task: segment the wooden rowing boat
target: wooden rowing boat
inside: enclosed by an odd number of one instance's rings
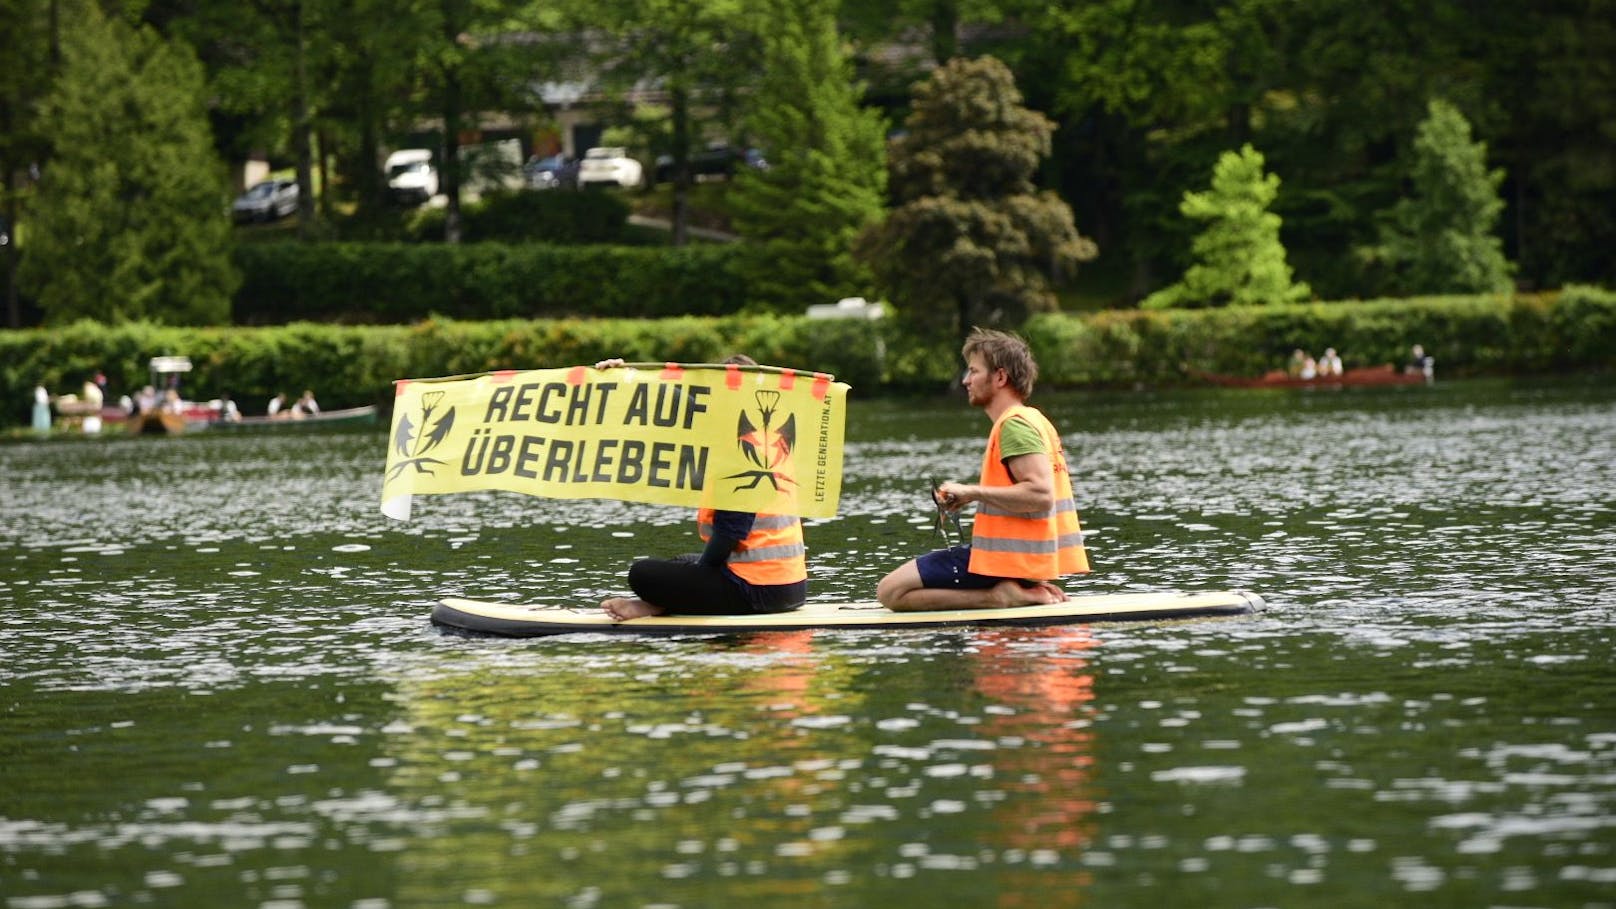
[[[1190,374],[1197,379],[1220,386],[1250,388],[1329,388],[1367,386],[1423,385],[1434,381],[1434,376],[1426,372],[1403,372],[1390,365],[1347,369],[1341,375],[1323,376],[1307,379],[1292,376],[1281,370],[1276,370],[1255,378],[1223,375],[1192,370]]]
[[[217,430],[305,430],[317,428],[327,428],[372,425],[377,422],[377,407],[372,404],[358,407],[323,411],[317,414],[299,417],[277,415],[273,417],[265,416],[246,417],[231,421],[217,420],[210,425]],[[281,413],[289,415],[289,410]]]

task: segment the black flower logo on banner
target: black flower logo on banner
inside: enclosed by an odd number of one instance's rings
[[[401,415],[393,438],[394,451],[403,458],[388,471],[387,480],[391,481],[412,465],[420,473],[434,475],[433,467],[445,464],[441,459],[429,457],[429,453],[443,442],[454,423],[455,408],[450,406],[434,419],[434,415],[445,396],[443,390],[422,393],[418,427],[426,431],[417,434],[417,425],[412,423],[408,412]]]
[[[773,419],[779,405],[780,392],[761,390],[754,393],[762,424],[758,427],[743,408],[738,421],[738,444],[746,457],[757,468],[730,475],[726,479],[750,481],[736,484],[735,490],[753,489],[766,479],[779,492],[782,483],[792,485],[796,482],[779,467],[788,462],[796,443],[796,427],[795,414],[790,414],[777,431],[772,428]]]

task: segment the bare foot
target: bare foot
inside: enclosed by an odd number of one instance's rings
[[[648,616],[654,616],[663,614],[665,610],[639,598],[614,597],[604,600],[601,604],[603,611],[610,617],[616,621],[621,621]]]
[[[1067,593],[1064,589],[1053,583],[1045,581],[1046,582],[1038,582],[1035,589],[1041,591],[1045,596],[1052,597],[1043,602],[1052,603],[1066,602],[1069,598]]]
[[[1017,581],[1003,581],[993,588],[993,600],[1002,607],[1051,604],[1062,602],[1067,599],[1065,592],[1058,587],[1047,582],[1041,582],[1031,587],[1025,587]]]

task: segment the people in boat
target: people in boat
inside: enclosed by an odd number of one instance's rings
[[[1404,369],[1405,374],[1423,374],[1429,379],[1434,371],[1434,358],[1426,354],[1421,344],[1416,343],[1411,346],[1409,358],[1405,364]]]
[[[1341,376],[1343,372],[1343,364],[1334,347],[1328,347],[1317,362],[1317,374],[1321,377]]]
[[[183,404],[177,388],[169,387],[164,392],[159,405],[160,413],[179,414],[183,409]]]
[[[1026,341],[1013,334],[976,328],[969,334],[962,351],[967,368],[962,380],[970,405],[981,408],[992,422],[977,484],[943,482],[932,494],[940,508],[952,513],[972,502],[978,505],[970,544],[929,552],[894,569],[877,585],[877,599],[890,610],[905,611],[1005,607],[1063,602],[1068,597],[1055,580],[1089,570],[1065,456],[1058,431],[1044,414],[1027,404],[1039,370]]]
[[[311,390],[306,389],[292,408],[293,418],[300,419],[317,415],[321,411]]]
[[[1303,349],[1298,348],[1293,351],[1287,372],[1290,377],[1306,380],[1313,380],[1318,374],[1318,366],[1313,357]]]
[[[286,407],[286,394],[278,392],[269,402],[266,409],[266,415],[272,418],[285,418],[289,416],[289,412],[284,414],[283,411]]]
[[[106,379],[98,373],[97,375],[86,379],[81,389],[82,399],[87,406],[87,410],[92,411],[98,416],[104,402],[104,395],[103,386]]]
[[[218,403],[218,419],[223,422],[239,422],[242,416],[238,407],[229,393],[224,393]]]
[[[158,407],[160,400],[154,385],[147,384],[135,397],[133,414],[137,415],[151,412]]]
[[[697,531],[704,544],[703,552],[666,559],[642,559],[631,563],[626,580],[634,595],[609,597],[600,604],[606,614],[619,621],[668,613],[710,615],[773,613],[793,610],[806,601],[807,579],[804,540],[800,520],[794,515],[743,512],[703,508],[697,512]],[[625,362],[618,357],[597,362],[596,369],[621,368]],[[726,364],[757,365],[749,356],[735,355],[723,360]]]

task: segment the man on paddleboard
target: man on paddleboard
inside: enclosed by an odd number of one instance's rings
[[[971,543],[928,553],[903,564],[880,581],[876,596],[885,607],[897,611],[997,608],[1063,602],[1068,596],[1054,581],[1064,575],[1089,571],[1067,466],[1058,431],[1040,411],[1027,405],[1039,370],[1027,343],[1014,334],[975,328],[961,351],[967,367],[962,383],[972,406],[981,407],[993,423],[977,484],[943,482],[932,492],[938,506],[951,514],[971,502],[978,503]]]
[[[784,612],[799,607],[806,599],[805,547],[800,521],[796,516],[703,509],[697,513],[698,531],[706,546],[701,553],[665,559],[643,559],[630,564],[627,581],[635,596],[606,598],[601,605],[606,614],[617,621],[669,613],[688,615],[722,615]],[[756,366],[756,360],[737,354],[723,361],[727,364]],[[615,357],[596,364],[597,370],[624,366],[624,361]]]

